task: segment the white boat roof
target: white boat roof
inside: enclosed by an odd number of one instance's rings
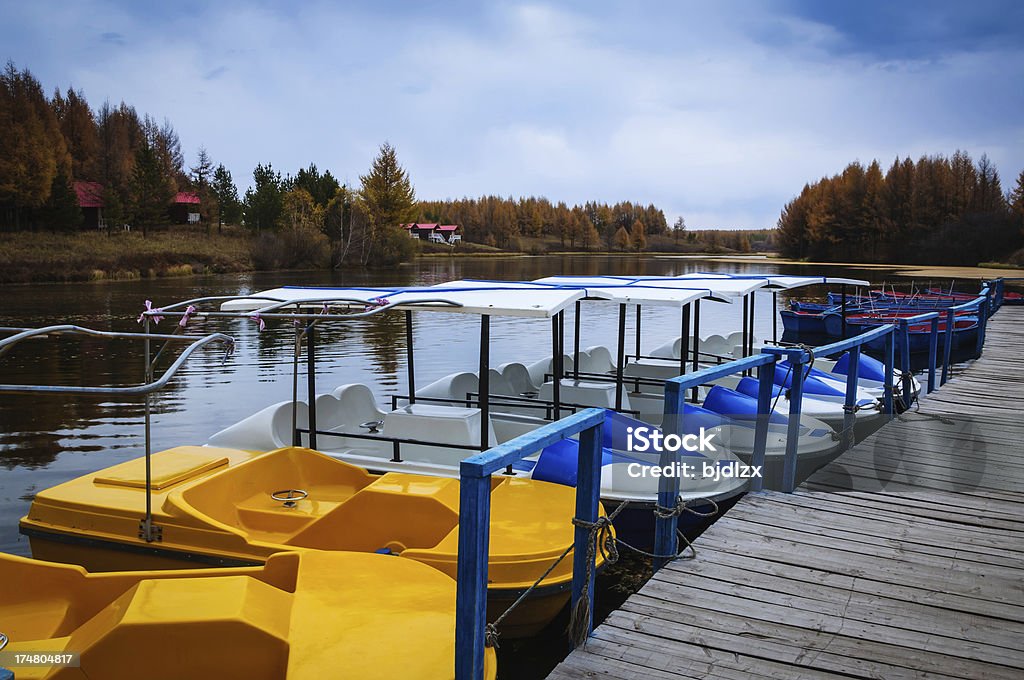
[[[689,277],[641,276],[552,276],[536,280],[535,283],[563,286],[580,286],[600,288],[628,286],[638,286],[680,290],[703,290],[708,293],[704,296],[719,301],[731,302],[733,298],[742,296],[767,285],[763,279],[735,279],[728,277]]]
[[[550,318],[586,295],[582,289],[566,288],[538,288],[526,294],[521,290],[508,286],[479,282],[473,286],[443,284],[431,287],[386,288],[382,287],[348,288],[288,286],[263,291],[222,303],[221,310],[240,312],[256,311],[274,304],[273,300],[298,303],[318,308],[328,301],[335,306],[361,307],[390,303],[403,310],[430,311],[483,315]]]
[[[717,298],[712,290],[698,287],[678,288],[640,285],[596,285],[554,284],[541,281],[530,282],[481,281],[471,280],[461,280],[438,285],[455,287],[460,286],[471,287],[485,285],[506,286],[520,290],[578,289],[585,293],[585,300],[596,300],[612,302],[620,304],[634,304],[680,308],[693,301],[704,298],[718,299],[725,302],[733,302],[731,297]]]
[[[765,288],[774,289],[791,289],[810,285],[829,284],[842,284],[858,286],[870,286],[869,282],[865,280],[840,277],[826,276],[758,275],[747,275],[712,273],[691,273],[674,278],[705,280],[709,278],[714,279],[743,280],[764,280],[768,282]]]

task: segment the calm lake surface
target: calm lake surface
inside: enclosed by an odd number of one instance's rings
[[[157,307],[199,296],[246,294],[287,284],[324,285],[430,285],[455,279],[528,280],[556,274],[677,275],[692,272],[831,274],[881,281],[881,272],[824,266],[787,266],[753,258],[749,263],[718,263],[696,258],[547,256],[538,257],[422,259],[410,265],[374,272],[282,272],[123,282],[5,286],[0,325],[34,327],[69,323],[104,330],[139,331],[136,319],[147,298]],[[92,397],[0,395],[0,550],[28,556],[28,541],[19,535],[17,525],[36,491],[143,454],[143,400],[121,401]],[[268,405],[291,397],[291,349],[294,336],[289,323],[268,324],[262,333],[250,320],[219,320],[190,323],[190,334],[221,330],[236,338],[236,352],[222,363],[223,353],[213,349],[196,354],[176,380],[153,399],[153,451],[184,444],[203,444],[211,434]],[[141,382],[143,371],[142,342],[68,338],[28,342],[0,359],[0,383],[126,386]],[[381,400],[406,390],[404,314],[388,313],[374,319],[322,328],[318,337],[317,391],[326,392],[344,383],[365,382]],[[479,323],[475,316],[422,312],[414,315],[417,386],[459,370],[477,370]],[[495,317],[491,324],[491,364],[534,360],[550,354],[550,321]],[[581,317],[581,346],[616,344],[617,314],[616,305],[587,304]],[[645,352],[679,334],[679,312],[645,307],[642,322]],[[701,335],[740,330],[741,305],[702,303]],[[758,294],[755,329],[760,338],[772,336],[771,295]],[[824,295],[825,288],[815,286],[794,293],[802,298]],[[566,319],[566,348],[571,351],[572,317]],[[154,331],[170,332],[174,321],[163,321]],[[631,333],[636,316],[630,309],[626,331]],[[789,299],[780,293],[779,307]]]

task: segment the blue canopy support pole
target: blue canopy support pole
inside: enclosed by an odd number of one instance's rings
[[[484,672],[490,512],[490,475],[473,476],[477,471],[463,463],[461,467],[460,494],[460,509],[457,566],[457,621],[461,624],[456,626],[455,680],[483,680]]]
[[[909,408],[911,404],[913,383],[911,366],[910,337],[909,325],[906,319],[898,319],[898,336],[900,352],[900,367],[902,392],[904,408]]]
[[[895,413],[894,406],[894,383],[893,379],[895,359],[894,361],[895,347],[895,327],[891,326],[892,330],[885,335],[884,356],[884,368],[885,372],[884,381],[884,404],[885,410],[891,420]]]
[[[310,322],[306,328],[307,362],[307,391],[309,427],[309,449],[317,449],[317,438],[316,433],[317,427],[316,408],[315,401],[316,397],[315,344],[315,322]]]
[[[659,556],[654,559],[653,567],[656,572],[670,561],[670,557],[678,553],[677,530],[677,518],[657,516],[655,522],[655,540],[654,553]],[[665,383],[663,432],[667,435],[672,434],[683,436],[682,422],[685,398],[685,390],[680,389],[679,384],[671,380]],[[659,478],[658,505],[663,508],[674,508],[679,494],[679,480],[677,475],[667,476],[663,475]],[[659,459],[659,465],[663,470],[667,466],[672,467],[679,458],[678,451],[669,451],[667,447],[663,447]]]
[[[844,282],[841,287],[841,335],[844,340],[847,336],[847,287]]]
[[[772,406],[775,366],[775,360],[757,367],[759,384],[758,395],[758,415],[756,424],[753,451],[750,466],[763,468],[765,461],[766,444]],[[750,490],[756,492],[761,491],[763,487],[763,476],[752,477],[750,484]]]
[[[854,429],[856,421],[855,409],[857,401],[857,389],[859,373],[859,365],[861,350],[861,346],[857,345],[849,350],[849,359],[844,406],[843,445],[844,450],[850,448],[854,443],[855,436]]]
[[[944,334],[943,361],[940,385],[944,385],[948,379],[949,375],[951,352],[952,348],[953,334],[955,323],[955,310],[951,306],[946,312],[946,326]]]
[[[938,329],[939,319],[936,317],[930,320],[929,350],[928,359],[928,376],[927,381],[928,389],[928,393],[932,393],[936,387],[936,366],[938,346]]]
[[[619,304],[618,329],[617,359],[616,372],[616,383],[615,406],[615,411],[622,411],[623,370],[625,346],[626,304]]]
[[[415,381],[414,352],[412,310],[406,310],[405,315],[405,325],[407,349],[407,380],[408,386],[409,404],[414,404],[416,388]]]
[[[789,360],[793,370],[789,395],[790,407],[782,483],[782,490],[788,493],[792,493],[796,486],[797,459],[801,417],[803,385],[805,376],[804,363],[807,355],[802,351],[795,355],[790,355]]]
[[[580,319],[581,305],[580,301],[576,301],[574,312],[574,336],[573,359],[573,371],[574,379],[578,381],[579,375],[580,334]]]
[[[679,356],[679,375],[686,374],[686,365],[688,360],[689,350],[690,316],[690,303],[686,303],[682,308],[681,321],[680,349]]]
[[[693,348],[692,371],[695,372],[699,369],[699,353],[701,345],[700,334],[700,299],[693,301],[694,307],[693,338]],[[692,401],[696,402],[698,397],[698,387],[694,386],[691,391],[691,397]]]
[[[579,436],[577,485],[576,494],[576,518],[591,524],[597,521],[599,514],[599,504],[602,449],[602,423],[582,431]],[[588,564],[588,543],[590,539],[590,529],[576,525],[574,535],[573,572],[571,606],[570,611],[576,611],[577,602],[585,593],[588,600],[587,612],[590,614],[586,626],[588,638],[593,628],[594,594],[595,586],[596,564]]]
[[[480,321],[479,371],[478,390],[479,394],[480,422],[480,450],[483,451],[489,448],[489,369],[489,339],[490,319],[489,315],[482,315]],[[555,396],[557,401],[557,386]]]
[[[777,291],[772,291],[772,308],[773,330],[773,343],[778,343],[778,327],[779,311],[777,305]]]

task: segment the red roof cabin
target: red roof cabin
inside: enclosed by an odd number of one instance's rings
[[[194,192],[177,192],[171,205],[168,212],[172,222],[180,224],[196,224],[200,222],[200,209],[201,201],[199,195]]]
[[[453,245],[462,239],[459,225],[442,225],[438,223],[410,223],[401,225],[407,232],[411,238],[426,240],[429,242],[442,243]]]
[[[102,214],[104,205],[103,198],[103,187],[99,182],[79,181],[74,181],[73,186],[79,206],[82,210],[83,218],[82,227],[95,229],[105,226]]]

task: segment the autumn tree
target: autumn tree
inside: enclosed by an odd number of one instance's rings
[[[414,189],[407,173],[398,162],[396,150],[386,141],[381,147],[367,174],[359,177],[362,184],[358,198],[363,203],[368,221],[368,239],[361,264],[387,265],[405,261],[412,256],[414,245],[400,225],[411,221],[417,213]]]
[[[630,233],[623,227],[619,227],[615,234],[614,233],[613,244],[614,248],[621,251],[625,251],[629,249],[631,244]]]
[[[630,236],[630,241],[633,248],[638,252],[644,250],[647,245],[647,241],[645,232],[646,228],[644,223],[640,220],[636,220],[632,225]]]

